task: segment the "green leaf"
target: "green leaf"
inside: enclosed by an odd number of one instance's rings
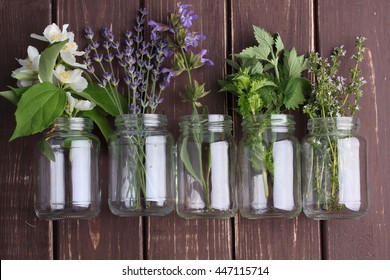
[[[41,54],[40,60],[39,63],[39,75],[41,82],[47,82],[52,83],[53,79],[53,74],[56,61],[60,52],[63,47],[70,40],[65,40],[65,41],[54,43],[48,46]]]
[[[265,45],[272,49],[274,42],[272,35],[265,30],[261,28],[254,25],[253,24],[254,34],[256,39],[260,46]]]
[[[20,97],[24,92],[28,90],[31,86],[16,88],[14,87],[8,86],[8,88],[10,88],[16,95]]]
[[[16,120],[16,127],[14,133],[11,137],[10,141],[22,136],[25,136],[37,133],[42,131],[52,124],[54,120],[64,112],[66,101],[66,94],[64,90],[59,88],[50,83],[41,83],[43,84],[38,84],[31,87],[22,95],[18,104],[15,114]]]
[[[123,95],[119,94],[117,91],[111,92],[95,83],[91,83],[82,93],[76,92],[75,94],[95,103],[111,116],[115,116],[120,115],[120,111],[118,107],[119,105],[123,113],[128,111],[127,106],[127,102]],[[117,100],[120,104],[116,106],[116,102],[113,100]]]
[[[18,101],[19,101],[19,97],[14,91],[10,90],[6,91],[0,92],[0,96],[2,96],[12,103],[16,105],[17,105]]]
[[[302,72],[307,69],[308,69],[307,61],[305,60],[303,55],[301,56],[297,56],[297,52],[295,48],[294,48],[289,52],[285,52],[285,57],[284,59],[286,76],[289,78],[294,77],[300,77]]]
[[[305,78],[299,77],[295,78],[290,79],[286,87],[285,91],[284,100],[284,104],[287,109],[296,109],[301,105],[304,103],[305,99],[304,93],[308,90],[309,90],[311,86],[310,81]]]
[[[190,174],[193,178],[201,184],[201,181],[196,174],[194,170],[190,161],[189,155],[187,147],[188,141],[188,137],[184,137],[180,151],[180,158],[184,165],[186,169]]]
[[[243,59],[254,58],[256,55],[256,47],[249,47],[245,49],[240,52],[241,53],[234,55],[237,57]]]
[[[86,111],[81,112],[81,115],[89,118],[93,120],[94,122],[99,128],[108,143],[109,136],[110,137],[113,133],[113,131],[111,126],[109,122],[106,117],[97,110],[96,107],[92,110]]]
[[[276,53],[278,53],[284,49],[284,45],[282,41],[281,36],[278,34],[277,33],[275,40]]]
[[[40,150],[42,153],[44,155],[51,161],[55,162],[55,155],[50,144],[45,140],[41,140],[38,145]]]
[[[30,74],[22,72],[20,72],[18,73],[12,77],[19,80],[28,80],[33,81],[38,79],[37,74]]]
[[[228,65],[230,65],[233,69],[238,70],[240,69],[240,65],[235,61],[233,60],[228,59],[224,60],[226,61]]]
[[[251,74],[262,74],[263,72],[263,65],[259,62],[255,64],[251,69]]]

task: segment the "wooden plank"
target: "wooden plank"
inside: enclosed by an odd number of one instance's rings
[[[346,49],[352,52],[355,36],[360,35],[367,37],[367,52],[363,66],[363,74],[368,82],[364,89],[364,95],[360,102],[362,109],[357,116],[361,122],[360,133],[367,138],[368,146],[368,178],[371,204],[368,216],[356,221],[338,221],[326,222],[324,227],[325,247],[325,257],[331,259],[390,259],[390,243],[389,239],[390,233],[390,190],[388,186],[390,179],[390,154],[388,150],[388,141],[390,134],[389,124],[390,114],[388,109],[390,105],[390,97],[388,93],[390,79],[387,78],[390,68],[388,50],[390,46],[390,35],[387,27],[390,23],[388,15],[390,11],[390,2],[385,0],[355,1],[333,1],[318,1],[319,44],[322,55],[328,55],[334,46],[344,45]],[[347,68],[343,68],[343,75],[348,76]],[[352,56],[348,52],[347,57]]]
[[[36,168],[34,151],[37,147],[37,137],[29,137],[7,143],[15,127],[14,106],[0,96],[0,117],[1,121],[0,130],[0,189],[0,259],[52,259],[52,223],[39,220],[34,214],[34,188],[38,173]],[[17,81],[11,78],[11,71],[20,67],[15,59],[27,57],[27,45],[42,46],[35,40],[30,38],[30,33],[40,33],[51,20],[51,8],[49,0],[40,0],[27,3],[21,0],[8,1],[2,0],[0,4],[0,16],[1,20],[0,29],[1,42],[0,63],[2,70],[0,74],[1,90],[6,90],[5,85],[15,85]]]
[[[153,217],[148,218],[147,229],[147,246],[146,250],[148,259],[232,259],[232,233],[231,220],[184,220],[174,213],[162,218]],[[194,13],[200,16],[194,23],[192,30],[201,32],[208,38],[200,44],[199,50],[204,48],[208,49],[207,57],[215,62],[215,67],[205,67],[194,75],[198,81],[205,82],[207,88],[212,93],[204,99],[202,103],[208,106],[210,113],[227,113],[227,101],[226,94],[218,93],[218,79],[222,78],[225,71],[226,43],[227,22],[226,13],[226,1],[221,0],[211,1],[204,0],[200,1],[192,0],[184,3],[193,5]],[[184,92],[185,78],[181,77],[165,92],[164,101],[158,111],[167,115],[170,124],[170,128],[176,137],[179,135],[178,123],[180,116],[191,114],[191,106],[187,103],[182,103],[179,92]],[[177,1],[171,0],[146,0],[145,5],[150,11],[150,17],[158,21],[165,21],[168,12],[174,10]]]
[[[100,160],[100,173],[102,193],[102,211],[98,217],[89,221],[61,221],[58,225],[57,241],[58,243],[58,257],[61,259],[143,259],[142,218],[122,218],[115,216],[109,211],[107,202],[108,194],[108,156],[106,146],[102,138],[102,145],[103,149]],[[57,13],[59,24],[70,23],[70,29],[76,34],[76,40],[81,48],[86,47],[86,42],[83,38],[84,30],[87,26],[94,29],[97,35],[103,27],[111,27],[116,35],[119,36],[127,29],[132,28],[139,6],[139,1],[135,1],[117,0],[113,1],[99,0],[85,0],[81,1],[73,0],[57,0]]]
[[[262,0],[242,0],[240,1],[231,1],[232,21],[233,53],[237,53],[244,48],[255,44],[252,25],[260,26],[272,33],[279,32],[287,49],[296,47],[299,53],[306,53],[314,48],[313,27],[313,0],[282,1]],[[321,258],[320,245],[320,223],[307,219],[303,213],[298,218],[290,220],[249,220],[238,217],[235,222],[235,259],[317,259]],[[302,115],[297,114],[297,134],[301,137],[305,129],[305,122]],[[238,122],[235,127],[241,127]]]

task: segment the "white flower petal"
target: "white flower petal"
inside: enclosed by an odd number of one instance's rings
[[[32,38],[37,39],[42,41],[49,42],[49,40],[44,36],[38,35],[34,33],[29,36]]]
[[[80,78],[76,80],[76,81],[69,84],[71,88],[77,92],[82,92],[86,87],[87,89],[88,84],[87,80],[85,78],[81,77]]]
[[[68,101],[68,106],[67,111],[70,115],[72,113],[75,107],[76,101],[76,99],[72,97],[70,92],[66,92],[67,99]]]
[[[85,100],[78,100],[80,101],[76,102],[75,108],[81,111],[85,111],[92,110],[95,106],[96,104],[93,102],[92,102]]]
[[[61,51],[60,53],[61,57],[65,63],[71,66],[78,67],[83,69],[87,69],[86,65],[82,64],[76,62],[76,58],[75,57],[71,52],[67,51]]]
[[[39,52],[38,51],[35,47],[31,46],[28,46],[27,51],[28,55],[28,59],[31,61],[33,61],[35,57],[39,56]]]

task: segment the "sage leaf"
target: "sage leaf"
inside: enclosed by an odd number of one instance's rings
[[[182,145],[180,151],[180,158],[184,165],[186,169],[195,180],[202,184],[201,180],[199,178],[196,174],[190,161],[189,154],[187,146],[188,142],[188,138],[186,136],[183,140]]]
[[[41,54],[41,56],[39,62],[39,77],[41,82],[47,82],[52,83],[53,79],[53,74],[55,65],[59,54],[61,50],[64,46],[70,40],[65,40],[65,41],[54,43],[47,47]]]
[[[50,83],[41,83],[43,84],[38,84],[31,87],[22,95],[18,103],[15,114],[16,120],[16,128],[10,140],[11,141],[19,137],[34,134],[42,131],[52,124],[57,117],[61,116],[64,111],[66,102],[66,94],[64,90],[55,86]]]

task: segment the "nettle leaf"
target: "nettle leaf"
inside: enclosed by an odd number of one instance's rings
[[[274,40],[271,34],[265,30],[259,27],[255,26],[253,26],[254,32],[255,37],[260,46],[265,45],[272,49],[274,42]]]
[[[296,109],[301,105],[304,103],[305,99],[304,93],[310,89],[311,88],[311,84],[309,80],[305,78],[300,77],[296,77],[289,80],[286,87],[284,97],[284,104],[287,110],[288,109]]]
[[[90,101],[92,101],[102,108],[106,112],[112,116],[116,116],[120,114],[118,107],[113,100],[119,100],[120,105],[123,112],[127,112],[127,102],[125,97],[116,91],[113,92],[109,91],[109,92],[104,88],[95,83],[91,83],[83,92],[74,93]],[[110,94],[112,98],[108,95]]]
[[[233,60],[227,59],[225,60],[227,64],[231,66],[233,69],[237,70],[241,69],[240,68],[239,64],[235,61]]]
[[[278,53],[284,49],[284,45],[282,41],[281,36],[278,34],[277,33],[275,40],[276,53]]]
[[[303,71],[308,69],[308,65],[303,55],[301,56],[297,56],[297,52],[295,48],[294,48],[289,52],[285,52],[285,56],[284,59],[286,76],[290,78],[291,77],[300,77]]]
[[[234,55],[239,58],[244,59],[254,58],[256,55],[256,47],[249,47],[243,50],[238,54]]]
[[[39,62],[39,77],[42,83],[43,82],[48,82],[52,83],[53,77],[54,68],[56,63],[56,61],[61,50],[64,46],[70,40],[65,40],[65,41],[54,43],[47,47],[41,54],[41,56]]]
[[[31,87],[22,95],[18,104],[15,114],[16,120],[16,127],[14,133],[11,137],[10,141],[22,136],[25,136],[37,133],[42,131],[52,124],[54,120],[64,112],[66,101],[66,94],[64,90],[59,88],[50,83],[41,83],[43,84],[38,84]]]
[[[251,69],[251,74],[262,74],[264,70],[263,65],[259,62],[255,64]]]

